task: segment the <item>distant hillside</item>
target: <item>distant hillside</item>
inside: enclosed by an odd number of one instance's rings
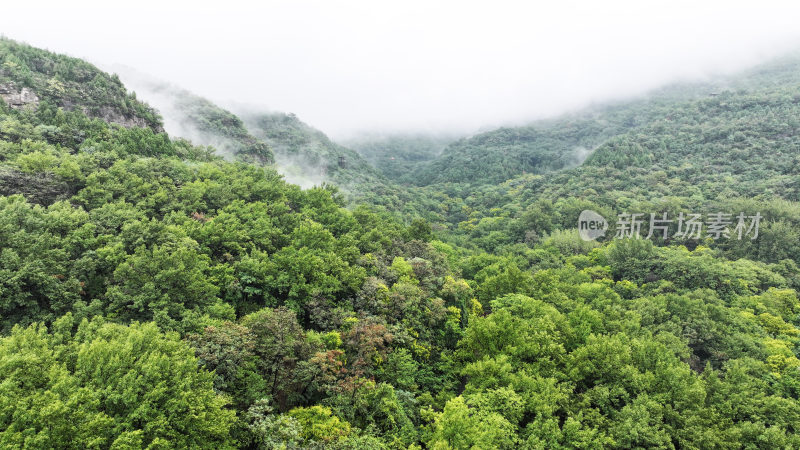
[[[224,155],[231,155],[240,161],[262,164],[276,164],[278,170],[291,182],[306,188],[328,182],[346,189],[365,183],[384,183],[383,177],[357,153],[333,142],[322,132],[300,121],[296,115],[235,106],[233,112],[191,92],[124,67],[114,68],[120,71],[124,79],[163,114],[166,129],[171,133],[188,139],[197,144],[213,146]],[[362,189],[349,189],[352,194]]]
[[[768,218],[762,225],[757,241],[669,240],[692,248],[700,243],[722,249],[735,258],[745,257],[771,262],[791,259],[800,263],[800,211],[794,202],[800,201],[800,73],[796,59],[788,58],[733,76],[686,87],[681,91],[670,88],[645,99],[612,107],[578,129],[552,126],[541,133],[549,138],[584,136],[595,140],[604,137],[580,166],[558,170],[546,166],[538,173],[532,171],[497,182],[507,175],[502,166],[473,164],[459,167],[455,161],[484,153],[496,161],[498,152],[539,126],[498,130],[451,145],[435,163],[443,172],[445,160],[464,171],[458,183],[443,183],[421,187],[429,198],[440,192],[448,194],[449,207],[431,211],[446,221],[460,241],[492,251],[509,246],[534,243],[560,229],[574,228],[580,210],[592,209],[613,220],[619,213],[667,214],[673,219],[681,212],[759,213]],[[557,151],[550,151],[545,162],[559,161]],[[463,155],[454,151],[458,148],[469,150]],[[566,149],[565,138],[557,143]],[[552,122],[564,124],[564,119]]]
[[[592,150],[611,138],[647,123],[654,118],[666,115],[676,102],[705,95],[714,87],[694,86],[673,86],[653,93],[645,98],[592,107],[553,119],[537,121],[527,126],[502,128],[457,141],[446,147],[439,158],[422,167],[416,175],[417,185],[427,185],[441,183],[464,183],[472,185],[495,184],[523,174],[543,174],[580,165]]]
[[[354,184],[378,182],[382,178],[378,172],[357,153],[330,140],[325,134],[303,122],[294,115],[277,112],[257,112],[250,110],[238,112],[249,129],[256,136],[268,143],[274,150],[279,168],[289,181],[304,185],[326,181],[344,187]]]
[[[164,130],[161,119],[154,109],[138,100],[134,94],[129,94],[117,76],[107,74],[88,62],[79,59],[57,54],[8,39],[0,37],[0,98],[12,107],[17,108],[36,106],[41,102],[47,102],[54,106],[69,110],[79,110],[90,117],[98,118],[127,127],[148,127],[157,132]]]
[[[458,141],[448,146],[440,157],[421,170],[416,179],[418,186],[441,183],[460,183],[477,184],[498,183],[525,173],[544,173],[579,165],[591,148],[602,142],[604,138],[621,131],[619,124],[605,124],[596,120],[566,120],[517,128],[503,128]]]
[[[197,144],[214,146],[222,156],[229,156],[241,161],[259,164],[272,164],[275,159],[272,151],[267,143],[251,135],[240,118],[208,100],[186,90],[148,76],[126,67],[115,67],[127,83],[162,113],[167,132],[190,140]]]
[[[388,178],[394,181],[407,184],[416,184],[417,173],[426,163],[436,159],[442,152],[447,145],[458,138],[445,134],[423,134],[395,133],[393,134],[366,134],[344,141],[343,144],[359,153],[366,160]]]
[[[742,105],[726,104],[724,99],[747,92],[765,92],[800,83],[800,57],[789,55],[735,75],[715,78],[704,82],[682,83],[667,86],[635,99],[596,106],[557,118],[535,122],[528,126],[502,128],[457,141],[445,148],[440,157],[418,167],[413,177],[420,186],[442,183],[463,183],[471,185],[497,184],[524,174],[543,174],[577,166],[595,149],[607,143],[614,145],[615,139],[644,126],[664,121],[668,122],[681,115],[683,107],[693,107],[687,102],[700,101],[700,105],[715,105],[722,102],[721,108],[732,109]],[[607,159],[607,149],[590,160],[595,164],[600,164]]]

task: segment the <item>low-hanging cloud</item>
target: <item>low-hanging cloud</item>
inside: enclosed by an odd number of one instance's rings
[[[191,112],[187,102],[194,104],[203,100],[192,93],[170,83],[141,72],[133,68],[117,64],[102,68],[118,74],[128,88],[136,92],[139,99],[145,101],[156,109],[162,117],[165,129],[170,135],[190,140],[193,144],[214,147],[217,154],[227,159],[233,159],[238,145],[233,139],[201,128],[196,120],[190,117]],[[280,148],[273,148],[275,160],[274,168],[288,182],[299,186],[304,189],[323,185],[327,180],[327,165],[320,161],[313,161],[303,154],[291,154]],[[235,105],[235,110],[240,113],[243,111],[252,116],[263,114],[280,114],[249,106]]]
[[[580,108],[589,103],[636,95],[674,80],[690,80],[742,69],[794,48],[800,38],[799,3],[768,1],[749,3],[710,1],[517,2],[501,1],[492,3],[411,1],[399,3],[352,1],[247,2],[232,0],[223,5],[184,1],[125,4],[84,2],[54,3],[34,1],[5,4],[0,19],[0,31],[10,37],[100,63],[122,63],[167,80],[214,101],[243,101],[293,113],[337,139],[363,130],[468,132],[503,124],[518,124]],[[120,26],[120,16],[135,26]]]

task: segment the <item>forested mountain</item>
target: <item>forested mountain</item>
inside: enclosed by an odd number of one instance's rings
[[[428,162],[435,160],[442,152],[447,145],[457,139],[448,133],[442,134],[406,133],[372,134],[366,133],[347,139],[344,144],[357,152],[373,166],[389,179],[395,182],[414,185],[418,183],[418,172]]]
[[[220,156],[258,164],[274,164],[274,154],[268,144],[251,135],[240,118],[231,112],[206,99],[171,84],[157,80],[128,67],[114,67],[120,70],[127,83],[142,95],[160,111],[164,118],[166,131],[178,136],[191,140],[195,144],[213,146]]]
[[[160,81],[127,67],[115,67],[123,72],[123,76],[143,97],[152,102],[164,117],[166,131],[190,140],[195,144],[212,146],[222,156],[249,163],[273,165],[288,181],[306,188],[327,183],[338,186],[350,202],[362,197],[361,192],[371,192],[392,189],[383,177],[357,153],[333,142],[322,132],[300,121],[293,113],[265,112],[258,108],[239,105],[233,107],[235,113],[195,94],[165,82]]]
[[[117,76],[105,73],[83,60],[53,53],[31,47],[0,36],[0,58],[3,62],[0,68],[0,95],[5,103],[17,108],[29,105],[35,108],[41,100],[67,111],[78,109],[90,117],[94,117],[126,126],[149,127],[157,132],[162,130],[161,118],[151,107],[137,100],[135,96],[128,93]]]
[[[323,133],[299,120],[294,114],[257,112],[252,110],[244,110],[240,115],[255,135],[269,143],[275,149],[278,165],[288,178],[304,177],[317,182],[326,181],[344,188],[369,189],[366,185],[383,184],[383,180],[379,173],[356,152],[333,142]]]
[[[501,183],[479,186],[451,183],[428,186],[422,191],[446,193],[449,207],[427,217],[446,224],[461,238],[459,243],[491,249],[537,239],[559,229],[574,228],[578,211],[585,209],[603,211],[605,217],[614,218],[620,213],[651,213],[676,215],[680,211],[698,210],[712,211],[741,210],[766,212],[771,218],[757,242],[724,249],[737,257],[749,257],[767,261],[776,261],[787,258],[800,262],[797,229],[800,218],[796,203],[799,197],[800,145],[798,134],[800,107],[800,74],[789,78],[785,67],[796,67],[796,59],[768,65],[770,71],[756,69],[724,81],[728,86],[750,86],[754,88],[718,91],[693,99],[658,96],[651,101],[636,101],[627,110],[621,105],[615,106],[616,116],[637,118],[627,131],[615,135],[598,144],[583,164],[575,168],[513,177]],[[486,165],[484,170],[497,174],[503,169]],[[502,136],[515,130],[501,130],[488,135]]]
[[[705,82],[681,83],[658,89],[641,98],[594,106],[553,119],[537,121],[529,126],[502,128],[459,140],[447,146],[440,157],[421,167],[411,177],[417,186],[446,183],[465,183],[471,186],[500,183],[523,174],[542,174],[579,166],[592,151],[615,138],[632,133],[641,127],[658,123],[668,124],[658,132],[665,134],[672,132],[670,122],[686,113],[685,108],[696,108],[690,105],[717,105],[737,114],[739,103],[728,104],[727,100],[751,94],[750,101],[755,101],[764,95],[775,98],[786,94],[800,82],[800,56],[788,56],[736,75],[715,78]],[[645,132],[650,136],[653,132],[652,126]],[[760,102],[765,109],[769,102]]]
[[[440,157],[423,167],[415,177],[417,186],[444,183],[465,183],[471,185],[495,184],[526,173],[541,174],[579,166],[594,149],[611,138],[627,132],[666,114],[681,99],[690,98],[699,90],[695,87],[676,86],[653,94],[649,97],[610,105],[596,106],[555,119],[543,120],[521,127],[508,127],[486,132],[454,142],[445,148]]]
[[[222,150],[167,135],[153,109],[135,100],[120,83],[95,99],[91,79],[116,80],[100,71],[87,81],[64,68],[51,73],[69,88],[59,95],[38,90],[49,71],[37,61],[62,61],[65,67],[90,67],[85,63],[4,39],[0,65],[14,77],[14,97],[0,102],[0,448],[327,448],[337,449],[642,448],[800,448],[800,395],[800,246],[798,197],[797,86],[784,62],[748,75],[753,84],[698,96],[698,87],[587,111],[518,129],[502,129],[452,143],[438,159],[407,165],[438,184],[405,188],[387,180],[361,158],[290,115],[233,113],[184,92],[167,92],[198,131],[240,146],[307,158],[325,168],[326,178],[353,192],[348,203],[332,184],[304,189],[287,181],[268,160],[224,159]],[[591,208],[613,222],[617,213],[760,212],[765,219],[757,240],[625,239],[580,240],[575,229],[579,212]],[[424,156],[423,146],[387,140],[385,149]],[[368,158],[384,158],[375,146],[361,149]],[[582,164],[574,149],[594,150]],[[476,165],[468,161],[482,151],[488,155]],[[512,164],[527,157],[523,173]],[[102,113],[113,105],[120,115]]]
[[[526,173],[542,174],[566,168],[578,166],[594,147],[623,129],[620,124],[612,124],[590,119],[582,119],[539,124],[517,128],[504,128],[457,141],[446,148],[441,156],[426,166],[414,177],[416,184],[423,185],[446,183],[465,183],[471,185],[495,184]]]

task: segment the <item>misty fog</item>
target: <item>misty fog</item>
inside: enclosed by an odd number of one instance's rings
[[[735,71],[795,48],[800,35],[796,25],[800,4],[768,1],[750,5],[733,2],[615,2],[501,3],[437,2],[404,2],[401,7],[373,2],[228,2],[223,12],[201,2],[145,2],[133,4],[83,1],[57,4],[35,1],[4,5],[0,21],[0,34],[86,59],[104,67],[117,63],[130,66],[222,104],[234,102],[263,105],[264,109],[292,112],[334,138],[348,138],[364,130],[469,133],[499,125],[517,124],[569,111],[595,102],[635,95],[675,80],[692,80]],[[50,14],[38,14],[45,7]]]

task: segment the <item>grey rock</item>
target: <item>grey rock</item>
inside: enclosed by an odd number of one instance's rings
[[[47,206],[57,201],[67,199],[76,193],[80,186],[71,185],[52,174],[48,173],[25,173],[9,168],[0,168],[0,195],[7,196],[15,194],[23,194],[29,202]]]
[[[39,98],[33,91],[26,87],[17,88],[13,82],[9,82],[4,84],[0,84],[0,98],[11,107],[16,109],[26,107],[36,108],[39,103]]]

